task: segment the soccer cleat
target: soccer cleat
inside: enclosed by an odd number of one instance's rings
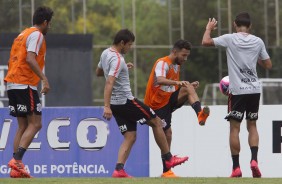
[[[253,178],[261,178],[261,173],[258,166],[257,161],[253,160],[252,159],[250,166],[251,164],[251,167]]]
[[[166,178],[177,178],[178,176],[177,177],[171,169],[169,170],[168,171],[163,173],[161,176],[161,177]]]
[[[25,170],[24,165],[21,160],[16,160],[13,158],[9,161],[8,165],[10,168],[15,170],[21,173],[24,177],[29,178],[31,178],[30,174]]]
[[[12,178],[26,178],[25,175],[24,175],[20,172],[14,169],[11,169],[10,176]]]
[[[204,125],[205,125],[206,120],[208,117],[210,113],[210,110],[208,106],[205,106],[198,114],[198,119],[199,125],[203,126]]]
[[[242,177],[242,173],[240,167],[236,167],[238,168],[233,169],[231,176],[230,175],[231,178],[236,177]]]
[[[168,169],[169,169],[176,166],[181,164],[188,160],[188,159],[187,155],[186,157],[182,157],[172,156],[170,160],[169,161],[165,161],[166,167]]]
[[[114,170],[113,175],[112,173],[112,177],[117,178],[131,178],[133,177],[129,175],[124,171],[126,170],[122,169],[120,170]]]

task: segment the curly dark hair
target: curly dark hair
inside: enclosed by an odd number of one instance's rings
[[[177,49],[180,50],[184,48],[188,50],[191,50],[192,46],[192,44],[186,40],[185,40],[179,39],[181,40],[178,40],[174,43],[173,48],[173,49]]]
[[[43,23],[45,21],[47,21],[48,24],[51,20],[53,15],[54,14],[52,9],[48,7],[42,6],[37,8],[33,15],[33,25],[39,25]]]

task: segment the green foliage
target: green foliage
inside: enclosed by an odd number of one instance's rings
[[[168,0],[86,0],[86,19],[84,19],[83,10],[83,0],[35,0],[35,8],[42,5],[48,6],[53,9],[55,14],[52,23],[51,33],[84,34],[85,29],[87,34],[93,34],[93,45],[95,46],[93,50],[94,73],[102,50],[112,44],[113,37],[118,30],[122,28],[128,28],[133,31],[133,2],[135,2],[136,43],[139,47],[143,45],[169,45],[169,14],[171,14],[172,36],[172,42],[180,38],[180,0],[170,0],[172,9],[169,11]],[[198,91],[200,98],[206,83],[211,83],[218,82],[221,74],[219,74],[219,52],[222,56],[223,76],[227,74],[226,57],[224,51],[220,52],[215,48],[202,48],[201,43],[202,38],[208,18],[213,17],[218,18],[218,3],[220,2],[222,8],[227,8],[227,0],[183,0],[184,20],[184,38],[188,40],[192,43],[193,47],[189,60],[182,68],[181,79],[190,81],[199,80],[201,85]],[[262,38],[270,48],[269,49],[273,64],[273,71],[267,72],[262,69],[258,69],[260,77],[281,77],[282,70],[280,62],[281,54],[281,47],[276,47],[277,43],[275,17],[275,1],[270,1],[266,4],[264,0],[231,0],[231,13],[233,21],[236,14],[243,11],[247,11],[251,14],[252,22],[252,33]],[[19,7],[19,0],[0,0],[0,32],[20,32],[20,9],[22,12],[22,29],[31,25],[31,1],[22,0],[22,8]],[[171,49],[167,48],[139,48],[136,50],[137,56],[137,63],[135,67],[137,71],[137,80],[138,98],[143,98],[145,90],[146,83],[154,63],[158,58],[168,55]],[[93,87],[94,99],[103,98],[103,79],[98,79],[93,75]],[[227,11],[223,9],[221,12],[221,19],[220,23],[224,29],[228,28],[228,16]],[[125,56],[127,61],[133,62],[133,57],[131,52]],[[212,36],[215,37],[219,35],[216,30]],[[131,84],[135,80],[131,73]],[[279,10],[282,10],[282,3],[279,3]],[[280,12],[280,26],[282,19],[282,15]],[[267,13],[265,10],[264,5],[266,5]],[[226,29],[221,32],[226,33]]]
[[[0,32],[2,33],[17,32],[21,31],[19,29],[19,16],[18,1],[1,0],[0,3]],[[29,12],[29,16],[24,16],[22,17],[23,23],[28,21],[29,23],[31,22],[31,18],[30,9],[23,9],[23,14],[28,14],[28,12]],[[23,25],[23,28],[27,26]],[[25,3],[24,1],[23,4]]]
[[[189,40],[192,44],[194,46],[200,46],[201,44],[203,34],[205,30],[206,25],[208,21],[208,18],[213,17],[217,18],[217,0],[208,0],[210,1],[202,0],[192,0],[188,1],[184,1],[184,7],[185,12],[184,21],[185,39]]]
[[[140,1],[136,1],[136,25],[137,25],[136,29],[137,40],[136,44],[141,45],[166,45],[169,43],[168,36],[168,17],[167,8],[151,0],[144,0]]]
[[[72,28],[72,18],[71,20],[72,15],[72,11],[69,11],[72,9],[72,5],[76,7],[76,3],[72,4],[72,1],[64,1],[50,0],[46,2],[45,3],[44,5],[49,7],[53,9],[54,13],[54,17],[52,18],[52,22],[51,29],[49,33],[65,33],[69,34],[70,33],[74,33],[74,31]],[[41,6],[43,4],[38,4],[38,6]]]

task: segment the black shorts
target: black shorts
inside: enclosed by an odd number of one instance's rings
[[[38,115],[41,115],[41,110],[42,108],[37,90],[34,90],[29,87],[25,89],[12,89],[7,91],[9,101],[9,105],[10,115],[14,116],[15,117],[26,117],[26,116],[31,114],[34,113]]]
[[[111,108],[113,115],[115,118],[121,133],[123,134],[127,131],[136,131],[137,129],[137,123],[141,124],[142,125],[147,124],[147,121],[152,119],[156,117],[156,115],[154,111],[149,107],[137,99],[136,98],[132,100],[127,99],[127,100],[126,104],[120,105],[115,105],[111,104]]]
[[[260,94],[259,93],[255,94],[250,94],[236,95],[232,95],[230,94],[228,98],[228,115],[224,118],[228,120],[233,119],[240,122],[243,120],[244,114],[246,111],[246,119],[249,120],[257,120],[258,118],[259,103],[260,99]]]
[[[171,123],[172,113],[173,112],[177,109],[183,106],[183,104],[178,105],[178,97],[180,89],[180,87],[177,91],[173,92],[171,96],[170,97],[168,104],[163,107],[159,109],[155,110],[155,112],[162,121],[162,125],[164,130],[166,130],[170,128],[171,127]]]

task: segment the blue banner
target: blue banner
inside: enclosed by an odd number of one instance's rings
[[[23,159],[26,168],[32,176],[37,177],[111,177],[116,164],[119,147],[123,140],[123,137],[120,132],[114,118],[107,122],[102,116],[103,108],[99,107],[71,107],[55,108],[43,108],[42,113],[42,123],[43,127],[35,137]],[[137,136],[137,140],[133,147],[130,155],[125,167],[126,171],[131,175],[135,177],[149,177],[149,135],[148,126],[144,125],[138,125]],[[0,108],[0,177],[9,177],[10,169],[6,166],[13,154],[13,141],[17,126],[17,121],[15,117],[10,116],[7,108]]]

